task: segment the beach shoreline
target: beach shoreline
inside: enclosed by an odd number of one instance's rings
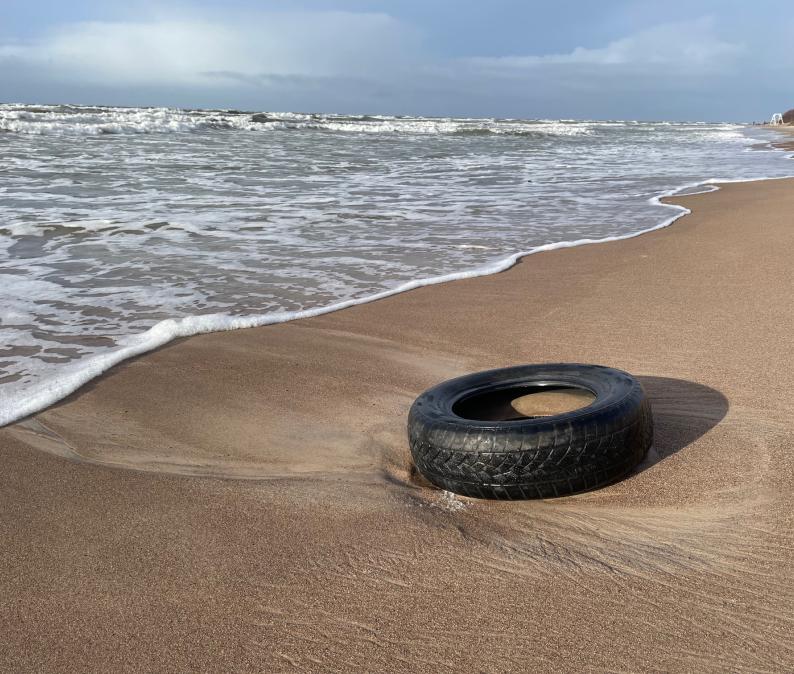
[[[142,657],[177,670],[199,663],[206,669],[298,667],[380,671],[477,668],[503,670],[595,668],[630,669],[785,669],[794,659],[788,636],[794,626],[792,479],[790,328],[794,320],[789,259],[794,248],[794,178],[724,185],[717,191],[668,199],[693,211],[670,227],[624,240],[532,254],[502,273],[425,287],[324,315],[277,325],[191,337],[121,364],[46,411],[0,430],[0,505],[5,513],[0,587],[10,600],[0,612],[2,667],[114,668]],[[470,371],[525,362],[590,361],[637,373],[653,402],[657,439],[653,454],[636,474],[608,488],[566,499],[510,504],[450,499],[413,475],[404,428],[408,405],[422,390],[443,379]]]
[[[403,283],[393,288],[363,297],[298,311],[232,317],[222,314],[202,314],[161,321],[143,333],[129,336],[123,340],[129,343],[92,358],[70,373],[57,377],[56,381],[45,381],[26,392],[21,403],[13,404],[11,399],[3,400],[5,408],[0,408],[0,427],[26,419],[65,399],[121,363],[164,347],[175,341],[210,333],[263,327],[312,318],[385,299],[420,288],[446,283],[503,273],[531,255],[581,246],[617,242],[637,237],[668,227],[692,211],[676,203],[675,197],[706,193],[719,189],[719,185],[789,179],[793,176],[730,180],[710,179],[679,186],[648,199],[649,204],[666,206],[674,210],[675,214],[650,227],[633,232],[596,239],[565,240],[538,245],[472,269],[448,273]],[[773,143],[774,148],[794,151],[794,141]]]
[[[765,143],[759,137],[752,149],[774,149],[771,160],[743,162],[737,160],[736,165],[710,164],[692,172],[679,172],[676,181],[664,177],[665,169],[651,165],[646,168],[655,179],[644,185],[635,176],[631,179],[641,191],[629,199],[614,185],[590,193],[582,186],[583,198],[590,204],[585,215],[563,197],[561,203],[567,204],[562,222],[554,210],[546,212],[537,200],[537,191],[533,186],[517,200],[534,210],[528,214],[516,213],[506,227],[491,221],[489,230],[496,232],[512,231],[521,233],[507,248],[488,239],[486,246],[457,245],[457,239],[440,243],[445,256],[436,265],[420,266],[408,275],[376,260],[375,280],[359,288],[354,297],[345,299],[345,291],[326,292],[321,283],[316,289],[318,295],[279,298],[283,269],[275,268],[272,277],[247,273],[236,279],[226,279],[223,285],[232,288],[243,282],[252,299],[237,306],[235,310],[209,314],[198,287],[191,303],[172,302],[202,276],[184,279],[182,286],[169,287],[170,281],[152,277],[151,284],[166,283],[161,300],[150,307],[140,307],[133,297],[127,298],[128,305],[115,307],[115,301],[123,304],[124,292],[110,292],[115,299],[102,295],[101,289],[91,297],[94,320],[59,313],[57,317],[42,313],[42,305],[31,301],[30,295],[38,291],[23,284],[14,290],[7,323],[6,375],[0,388],[0,427],[40,411],[69,395],[118,363],[158,348],[176,339],[213,332],[269,325],[316,316],[384,298],[424,286],[498,273],[512,266],[519,259],[538,252],[631,238],[671,224],[688,211],[674,203],[662,203],[662,198],[680,193],[714,189],[717,182],[733,182],[714,178],[698,180],[695,176],[735,176],[737,181],[771,179],[791,174],[782,145]],[[339,275],[355,277],[366,269],[371,251],[357,251],[355,244],[350,251],[351,258],[359,257],[359,266],[338,269]],[[84,305],[81,297],[60,297],[60,289],[52,286],[47,297],[60,308]],[[481,248],[493,251],[462,266],[455,252],[456,248]],[[267,250],[273,241],[261,248],[253,242],[240,253],[244,264],[266,270],[268,263],[255,264],[255,250]],[[566,179],[548,180],[542,173],[526,183],[538,181],[542,192],[554,193],[554,184],[566,184]],[[135,314],[143,309],[145,315],[159,316],[157,322],[143,321],[139,329],[133,330],[125,322],[135,319]],[[101,245],[112,229],[111,220],[106,220],[104,235],[93,233],[95,245]],[[35,232],[47,239],[47,224],[39,231],[24,222],[19,232]],[[548,224],[543,235],[536,238],[533,232],[535,218]],[[19,277],[31,276],[30,281],[49,282],[44,273],[35,278],[22,266]],[[113,274],[120,273],[119,283],[128,288],[136,287],[135,279],[123,281],[124,272],[114,269]],[[71,325],[68,336],[53,331],[51,324]],[[317,274],[310,253],[306,266],[307,278]],[[292,268],[300,267],[301,246],[296,244]],[[598,204],[593,201],[595,193],[612,196],[607,202]],[[466,228],[476,232],[481,225],[475,220],[466,221]],[[332,240],[335,232],[332,218],[324,218]],[[395,253],[387,247],[377,252],[387,260]],[[566,224],[565,217],[574,222],[585,217],[580,228]],[[32,243],[23,237],[18,243],[23,250]],[[191,251],[183,250],[181,254],[189,266]],[[624,149],[629,156],[638,149],[630,144]],[[47,268],[50,259],[40,258],[41,268]],[[424,232],[408,234],[423,241]],[[214,307],[223,307],[223,300],[217,296]],[[233,249],[240,243],[233,239],[226,243]],[[748,174],[745,167],[756,163],[755,169]],[[270,298],[260,306],[261,293]],[[89,251],[87,263],[92,264],[94,253]],[[609,202],[623,204],[619,212]],[[500,203],[493,203],[495,213],[500,212]],[[111,273],[96,267],[95,274]],[[81,335],[74,334],[75,325],[80,326]],[[145,286],[139,289],[141,295],[149,293]],[[76,348],[69,348],[70,339],[76,341]],[[79,237],[80,226],[76,225],[74,235]],[[385,279],[391,279],[396,285],[391,288]],[[524,185],[524,180],[514,181],[512,185]],[[669,163],[688,165],[687,160]],[[108,323],[102,322],[110,316],[117,316]],[[96,203],[97,212],[102,210],[102,203]],[[556,202],[553,197],[540,202]],[[581,185],[575,179],[570,185]],[[736,158],[746,155],[738,151]],[[116,314],[127,315],[122,320]],[[628,170],[615,167],[618,172]]]

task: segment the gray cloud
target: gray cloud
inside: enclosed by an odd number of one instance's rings
[[[652,69],[660,67],[680,73],[701,74],[724,69],[732,64],[745,50],[745,46],[721,39],[716,33],[713,19],[705,17],[692,21],[662,24],[613,41],[601,48],[577,48],[568,53],[533,56],[516,56],[489,58],[474,58],[469,60],[472,64],[497,70],[515,70],[540,69],[551,66],[594,66],[612,70],[616,67]]]
[[[225,17],[216,21],[201,17],[170,18],[140,22],[86,22],[64,25],[31,42],[0,45],[0,61],[12,59],[36,67],[54,79],[78,82],[132,84],[205,84],[205,73],[235,73],[256,78],[262,71],[283,76],[353,76],[386,74],[411,62],[406,56],[416,49],[415,31],[385,14],[340,12],[298,12],[262,12],[252,15]]]
[[[134,104],[328,110],[332,111],[539,117],[740,118],[760,107],[745,90],[754,87],[761,98],[783,89],[783,69],[791,60],[782,46],[748,44],[740,33],[726,37],[714,19],[704,18],[658,24],[593,47],[579,47],[566,52],[540,54],[528,53],[485,57],[477,55],[477,42],[472,42],[469,55],[459,59],[434,55],[418,29],[383,13],[318,11],[159,15],[145,20],[62,24],[32,40],[0,43],[0,86],[18,100],[61,100]],[[761,75],[757,76],[759,53],[768,61]]]

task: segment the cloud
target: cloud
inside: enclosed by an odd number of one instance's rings
[[[405,54],[416,53],[416,31],[385,14],[326,11],[264,12],[219,20],[192,17],[162,19],[143,22],[86,22],[63,25],[37,40],[25,43],[0,45],[0,63],[14,63],[37,71],[39,75],[56,81],[109,85],[174,85],[185,86],[231,84],[259,85],[263,75],[275,77],[373,77],[393,71],[411,61]]]
[[[764,86],[771,92],[780,88],[774,45],[734,28],[732,40],[723,21],[709,18],[664,23],[620,37],[599,46],[532,54],[531,44],[523,54],[481,57],[476,50],[489,42],[473,39],[465,43],[468,54],[442,54],[419,29],[386,13],[312,10],[206,13],[194,9],[146,16],[142,19],[62,24],[26,41],[0,43],[0,91],[16,100],[264,109],[280,109],[421,114],[544,117],[737,118],[759,107],[747,91]]]
[[[562,66],[591,73],[597,69],[604,71],[624,69],[633,71],[642,70],[649,74],[674,72],[678,74],[687,73],[700,75],[705,71],[722,70],[744,52],[742,45],[725,41],[716,36],[713,19],[706,17],[694,21],[662,24],[614,41],[601,48],[589,48],[579,47],[567,53],[545,55],[511,56],[491,58],[472,58],[467,60],[472,66],[497,71],[509,72],[522,71],[535,71]]]

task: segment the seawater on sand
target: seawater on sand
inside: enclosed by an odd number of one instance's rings
[[[794,660],[794,564],[791,357],[794,180],[727,185],[719,191],[679,199],[694,213],[668,228],[626,241],[546,252],[526,259],[505,273],[430,287],[311,319],[259,329],[200,335],[140,357],[23,424],[0,428],[0,558],[0,669],[70,671],[162,670],[325,671],[791,671]],[[635,475],[599,491],[541,502],[467,502],[463,509],[412,477],[405,433],[405,417],[414,396],[437,381],[465,372],[517,363],[575,360],[619,367],[638,375],[653,405],[656,436],[653,456]],[[248,479],[185,479],[184,474]],[[61,459],[67,447],[82,463]]]
[[[683,210],[661,206],[655,196],[718,177],[739,179],[788,174],[780,153],[744,151],[772,135],[730,124],[684,124],[607,121],[465,119],[183,110],[1,105],[0,157],[5,167],[0,197],[0,273],[3,310],[0,340],[0,425],[53,403],[117,362],[187,335],[284,321],[309,316],[427,284],[504,270],[523,253],[627,236],[667,223]]]

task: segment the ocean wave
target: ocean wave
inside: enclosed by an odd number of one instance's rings
[[[601,123],[566,120],[529,120],[478,118],[441,118],[375,115],[355,115],[279,112],[250,113],[234,110],[185,110],[169,108],[122,108],[83,106],[0,105],[0,132],[36,135],[92,135],[182,133],[218,130],[229,131],[300,131],[305,130],[362,134],[482,135],[545,136],[578,136],[591,134]]]
[[[163,108],[140,109],[106,108],[66,106],[16,106],[2,105],[0,109],[0,131],[33,135],[85,135],[166,133],[185,132],[218,128],[234,128],[237,116],[226,114],[216,115]]]
[[[657,124],[640,122],[450,118],[302,113],[0,105],[0,118],[8,124],[41,126],[39,138],[24,131],[2,137],[3,198],[0,202],[0,258],[3,262],[0,343],[0,424],[48,405],[119,361],[182,335],[272,323],[322,313],[431,283],[495,272],[530,252],[634,235],[678,214],[650,196],[684,183],[689,191],[712,189],[702,178],[715,175],[739,178],[790,173],[777,154],[741,152],[746,145],[770,138],[769,132],[722,124]],[[126,141],[75,142],[56,134],[127,133]],[[479,134],[525,134],[521,141],[483,142]]]
[[[682,205],[664,203],[661,199],[679,194],[696,194],[719,189],[718,183],[738,183],[782,178],[765,177],[749,179],[710,179],[680,186],[648,199],[650,204],[675,211],[672,215],[649,227],[620,235],[559,241],[535,246],[469,270],[410,280],[384,291],[327,305],[296,311],[279,311],[256,315],[238,316],[224,313],[186,316],[178,319],[163,319],[141,334],[130,335],[117,340],[116,347],[78,362],[66,365],[57,377],[30,387],[21,395],[10,397],[0,390],[0,427],[41,410],[64,398],[119,363],[139,355],[149,352],[177,339],[208,333],[266,326],[319,316],[355,306],[376,301],[419,288],[454,281],[496,274],[508,270],[523,258],[537,253],[631,239],[659,229],[666,228],[691,211]]]
[[[597,121],[564,119],[471,118],[328,114],[287,112],[249,112],[237,110],[194,110],[170,108],[135,108],[65,105],[40,105],[0,104],[0,132],[34,135],[90,136],[182,133],[217,131],[318,131],[335,133],[476,136],[495,136],[566,137],[587,136],[616,129],[637,130],[643,133],[664,131],[673,128],[681,130],[714,127],[701,123],[649,122],[610,120]],[[716,126],[727,133],[738,133],[740,125],[725,124]]]

